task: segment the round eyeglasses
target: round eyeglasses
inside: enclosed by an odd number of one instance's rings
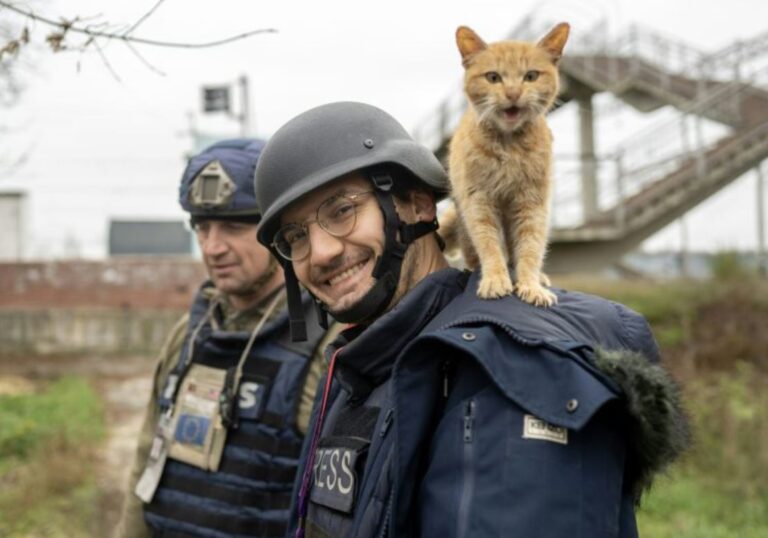
[[[355,226],[358,209],[362,204],[366,196],[375,192],[371,190],[355,193],[348,193],[336,195],[322,202],[317,210],[315,219],[308,220],[302,223],[290,223],[283,226],[277,231],[273,239],[272,245],[280,256],[290,261],[299,261],[308,256],[310,251],[309,226],[313,222],[317,222],[322,229],[334,237],[343,237],[351,233]]]

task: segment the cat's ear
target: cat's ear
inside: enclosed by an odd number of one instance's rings
[[[487,44],[471,29],[465,26],[460,26],[456,32],[456,39],[457,45],[462,57],[462,64],[466,67],[471,56],[487,48]]]
[[[538,46],[546,50],[552,58],[554,63],[557,64],[562,56],[562,52],[568,37],[570,28],[569,23],[559,23],[545,36],[539,41]]]

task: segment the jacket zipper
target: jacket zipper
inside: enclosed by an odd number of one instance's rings
[[[467,402],[463,419],[463,485],[458,512],[457,521],[457,536],[462,537],[467,536],[469,511],[474,488],[473,448],[475,415],[476,407],[475,400],[472,398]]]

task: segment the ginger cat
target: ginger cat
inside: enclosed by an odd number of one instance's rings
[[[464,88],[470,105],[462,118],[450,144],[449,171],[453,198],[460,218],[456,218],[456,230],[467,265],[471,268],[483,267],[477,296],[487,299],[498,298],[515,292],[524,301],[540,306],[550,306],[556,303],[556,296],[541,284],[549,286],[549,279],[541,272],[547,244],[551,190],[552,135],[544,119],[559,93],[558,63],[569,32],[569,25],[561,22],[536,44],[516,41],[505,41],[487,44],[472,30],[462,26],[456,31],[456,39],[465,69]],[[513,286],[508,269],[508,255],[514,259],[516,281]]]

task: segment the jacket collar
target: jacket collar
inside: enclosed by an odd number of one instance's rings
[[[330,353],[342,348],[337,357],[336,377],[342,386],[350,393],[353,399],[364,398],[373,388],[386,380],[390,375],[396,359],[405,346],[412,341],[438,312],[463,291],[468,274],[452,268],[448,268],[430,274],[405,295],[398,304],[367,327],[354,326],[342,332],[330,346]]]

